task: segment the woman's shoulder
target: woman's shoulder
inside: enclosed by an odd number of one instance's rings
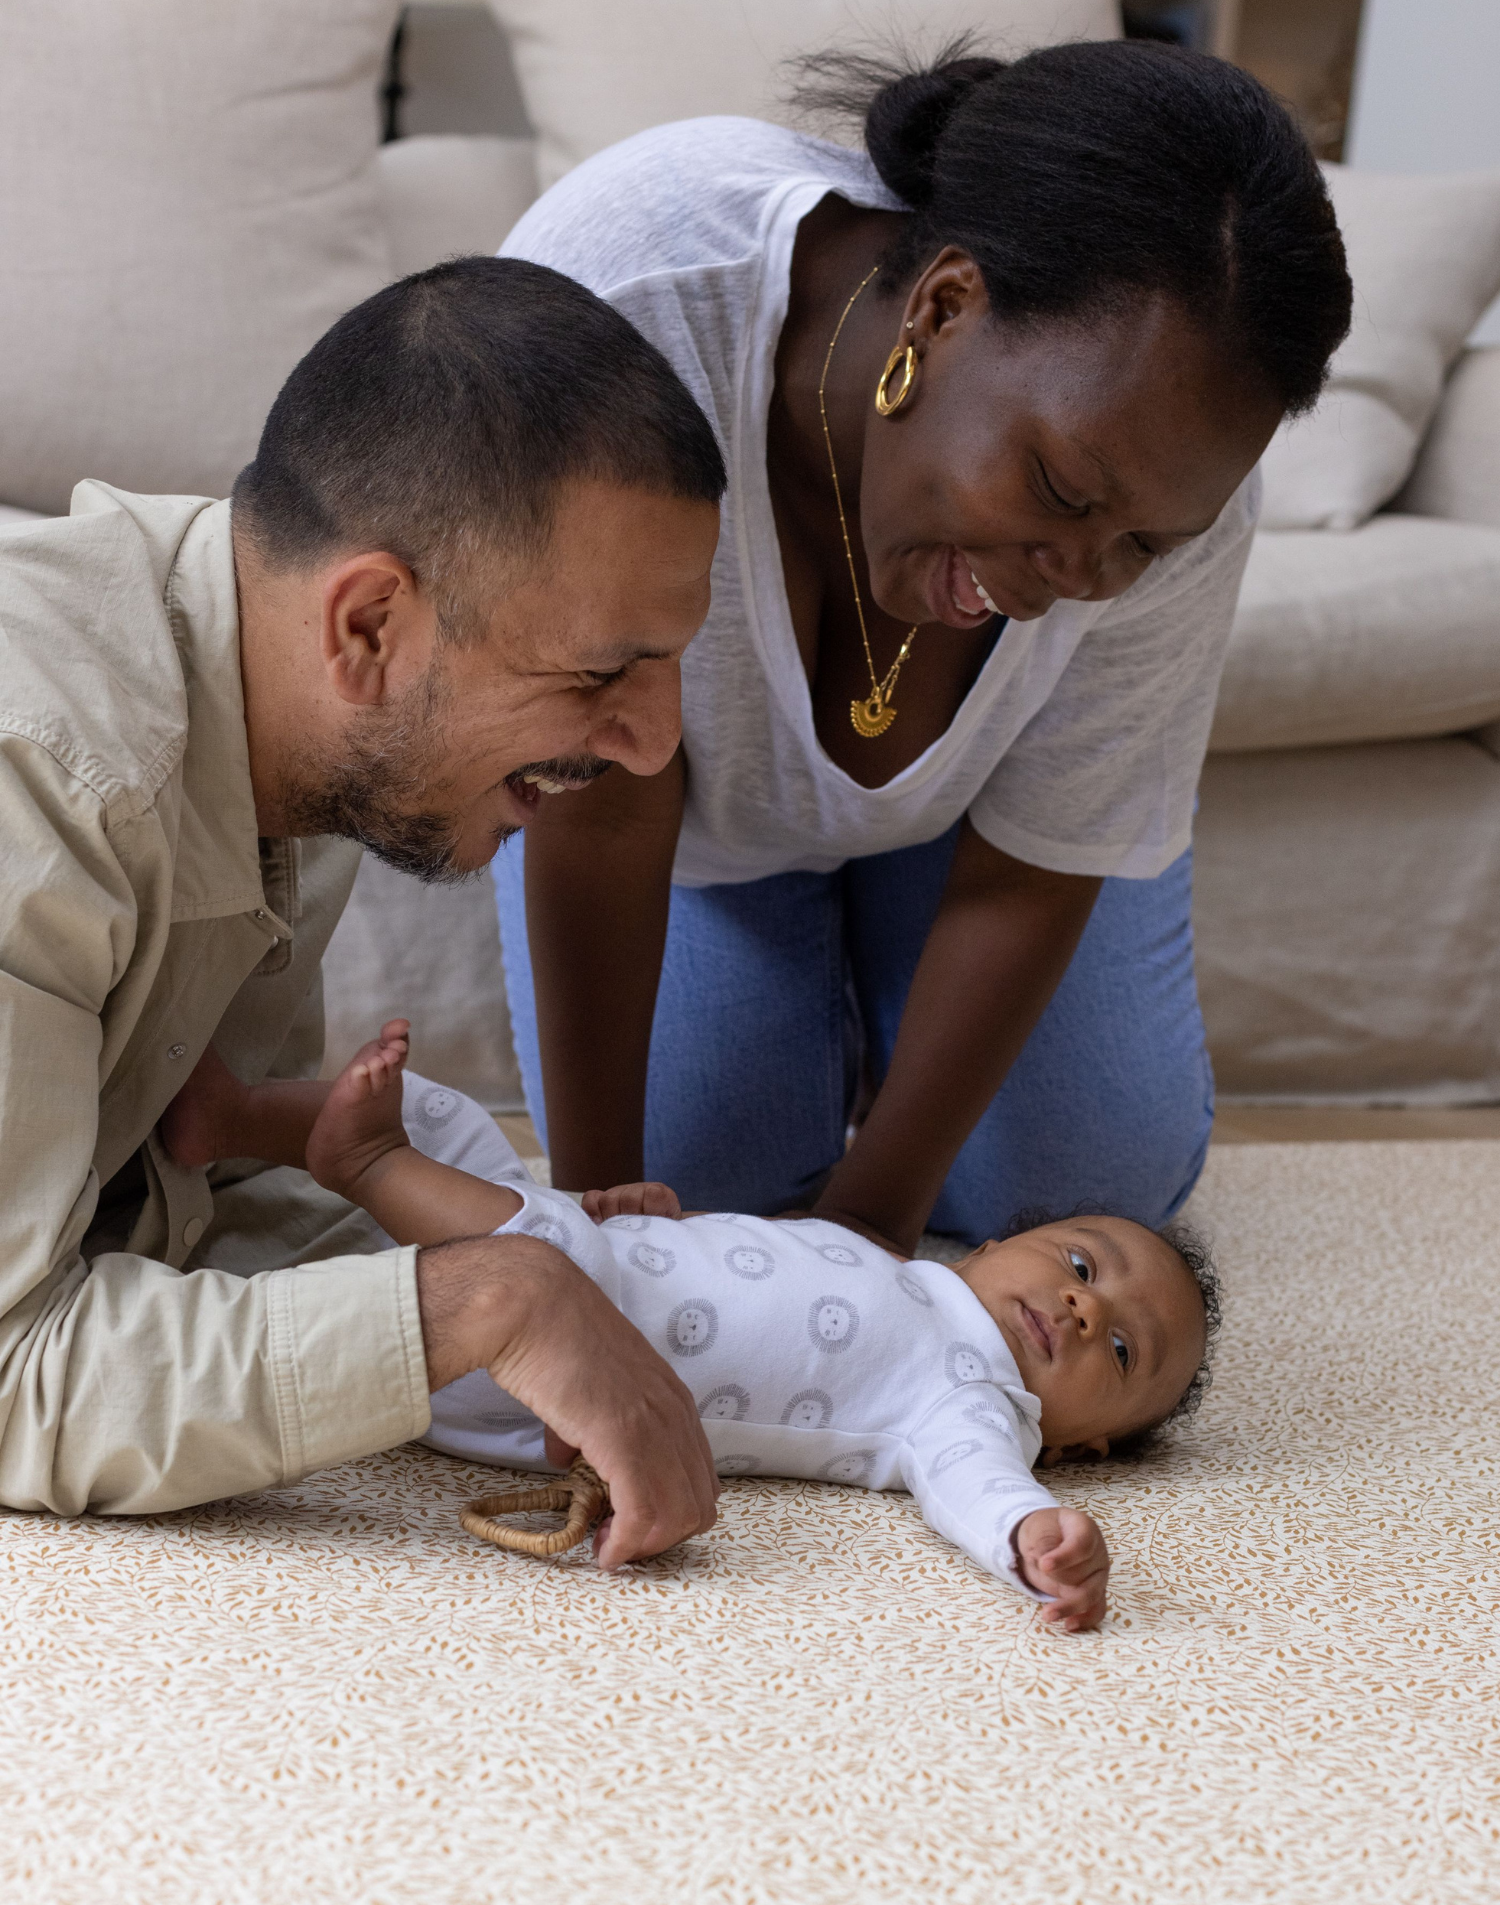
[[[504,255],[525,257],[567,273],[602,295],[634,279],[732,264],[754,253],[763,241],[767,209],[785,187],[807,180],[865,203],[886,203],[889,198],[866,155],[758,119],[718,116],[683,121],[649,129],[596,154],[567,174],[525,213],[502,247]]]

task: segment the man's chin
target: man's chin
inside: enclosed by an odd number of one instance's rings
[[[353,834],[365,850],[386,865],[429,886],[457,886],[481,878],[496,853],[520,828],[504,827],[488,835],[484,846],[478,852],[454,839],[452,829],[445,823],[429,827],[415,822],[390,828],[362,830]]]

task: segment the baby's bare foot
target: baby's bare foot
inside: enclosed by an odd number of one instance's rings
[[[210,1045],[160,1120],[161,1138],[171,1158],[183,1168],[202,1168],[222,1158],[245,1155],[245,1145],[237,1141],[237,1128],[248,1098],[248,1089],[228,1068]]]
[[[388,1154],[409,1144],[402,1120],[402,1075],[409,1048],[409,1022],[399,1018],[383,1026],[379,1038],[362,1047],[333,1083],[307,1142],[307,1169],[319,1184],[358,1203],[362,1178]]]

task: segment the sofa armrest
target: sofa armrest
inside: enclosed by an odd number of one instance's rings
[[[1410,479],[1391,507],[1398,512],[1500,527],[1500,345],[1467,349],[1448,378],[1441,403],[1426,436]]]
[[[495,252],[518,218],[537,196],[535,141],[529,138],[443,134],[398,139],[379,148],[379,175],[393,263],[398,277],[422,270],[451,256]]]

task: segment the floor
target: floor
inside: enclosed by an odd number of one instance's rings
[[[1229,1299],[1216,1379],[1202,1413],[1140,1461],[1052,1471],[1058,1494],[1105,1525],[1115,1557],[1108,1624],[1090,1637],[1056,1636],[1017,1595],[926,1528],[908,1496],[753,1477],[729,1482],[712,1532],[621,1575],[485,1549],[460,1531],[457,1508],[496,1477],[413,1444],[245,1499],[135,1521],[0,1515],[0,1624],[6,1636],[6,1750],[0,1758],[0,1895],[15,1905],[555,1905],[910,1905],[1495,1905],[1495,1766],[1500,1763],[1500,1632],[1494,1504],[1500,1465],[1500,1373],[1482,1338],[1495,1304],[1500,1185],[1492,1142],[1217,1145],[1191,1211],[1217,1237]]]

